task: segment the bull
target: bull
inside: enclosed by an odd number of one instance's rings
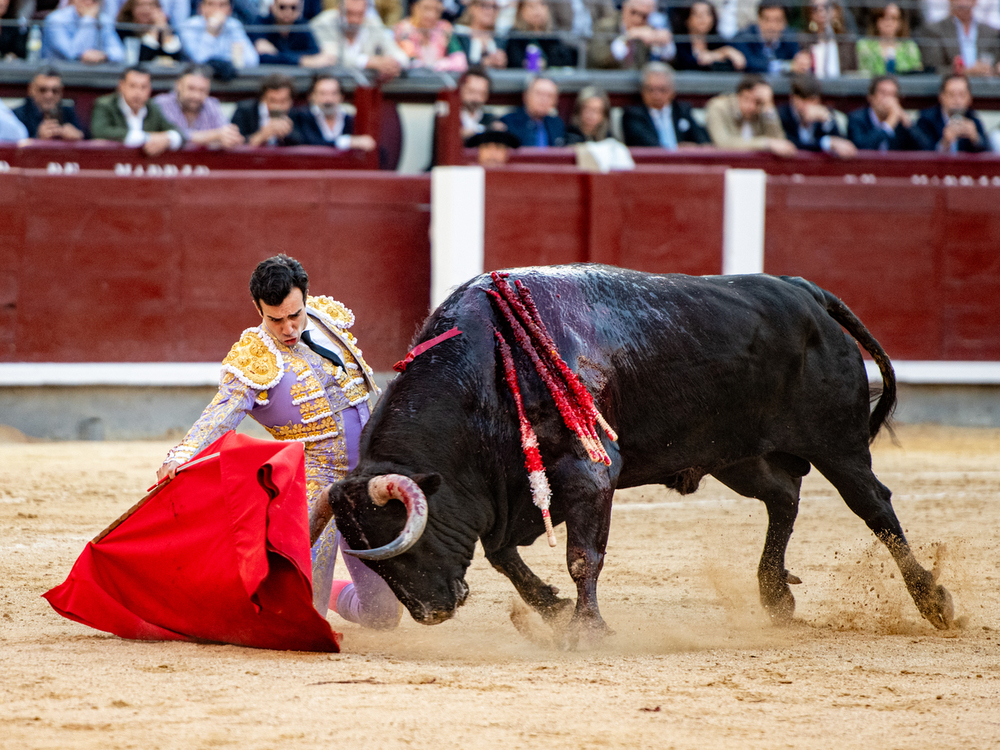
[[[785,554],[798,510],[802,478],[815,466],[891,553],[918,611],[938,629],[950,628],[954,615],[949,593],[914,556],[891,504],[891,493],[872,472],[869,445],[889,418],[896,402],[895,376],[886,352],[851,310],[832,294],[805,279],[762,275],[697,277],[648,274],[594,264],[510,270],[528,287],[562,357],[586,387],[619,439],[601,438],[611,465],[592,461],[564,425],[550,395],[522,350],[514,351],[525,413],[534,427],[552,491],[551,522],[566,525],[566,560],[578,597],[566,631],[571,644],[582,634],[599,635],[607,629],[598,608],[597,587],[608,540],[613,493],[618,488],[660,484],[684,494],[693,493],[707,474],[744,496],[763,501],[769,519],[757,573],[761,604],[775,623],[788,622],[796,605],[788,583],[799,582],[785,568]],[[343,480],[331,486],[309,523],[314,541],[332,516],[354,554],[382,576],[417,622],[434,625],[452,617],[469,593],[464,577],[479,539],[492,566],[508,577],[523,600],[551,624],[570,603],[528,569],[517,550],[543,534],[543,518],[532,502],[512,394],[505,384],[493,331],[511,336],[510,324],[489,300],[490,276],[480,276],[460,287],[428,317],[415,342],[425,342],[455,327],[462,332],[417,356],[389,386],[362,434],[358,466]],[[877,363],[883,383],[874,406],[859,344]]]

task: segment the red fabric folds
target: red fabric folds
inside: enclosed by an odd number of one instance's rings
[[[202,451],[175,479],[160,487],[96,541],[88,543],[65,582],[43,595],[57,612],[70,619],[129,639],[214,641],[269,649],[338,652],[340,637],[313,607],[303,452],[301,443],[257,440],[230,432]]]

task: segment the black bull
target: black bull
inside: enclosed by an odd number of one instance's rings
[[[789,277],[652,275],[608,267],[583,265],[510,271],[529,288],[565,362],[576,372],[619,437],[617,444],[601,436],[612,465],[591,462],[561,419],[551,397],[487,295],[491,278],[479,277],[458,288],[427,320],[416,340],[421,343],[456,326],[463,332],[421,354],[390,384],[362,435],[358,467],[328,491],[330,504],[310,520],[314,540],[332,514],[347,543],[363,557],[382,576],[416,620],[431,625],[450,618],[469,593],[464,577],[479,538],[492,566],[507,575],[525,602],[550,621],[569,603],[528,568],[516,549],[543,534],[542,516],[532,502],[514,405],[493,338],[496,328],[511,342],[527,414],[536,431],[552,491],[552,522],[566,524],[568,569],[579,593],[569,632],[605,628],[595,593],[608,539],[613,494],[616,488],[659,483],[686,495],[708,473],[743,496],[761,499],[768,511],[768,524],[758,575],[761,602],[775,621],[788,621],[795,609],[784,558],[797,513],[802,478],[814,465],[891,552],[919,612],[938,628],[949,628],[953,617],[949,593],[915,560],[891,505],[890,492],[872,473],[869,445],[895,406],[895,379],[888,357],[873,336],[839,299],[808,281]],[[369,494],[369,481],[388,475],[412,478],[426,499],[426,527],[415,535],[405,504]],[[882,374],[883,388],[874,410],[859,344],[873,357]]]

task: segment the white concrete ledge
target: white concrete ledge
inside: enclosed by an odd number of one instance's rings
[[[941,385],[1000,385],[1000,362],[976,361],[917,361],[897,360],[892,362],[896,375],[897,382],[908,384]],[[881,376],[874,361],[865,361],[870,382],[881,382]]]
[[[220,373],[220,363],[186,362],[144,362],[140,363],[0,363],[0,387],[22,386],[134,386],[173,387],[218,386]]]

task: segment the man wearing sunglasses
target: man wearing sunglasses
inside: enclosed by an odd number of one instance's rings
[[[321,52],[309,28],[301,18],[303,6],[301,0],[273,0],[268,14],[259,18],[256,25],[270,27],[267,31],[255,32],[250,35],[262,64],[292,65],[313,68],[332,66],[336,63],[336,56]]]
[[[85,130],[78,120],[74,105],[62,103],[63,87],[60,75],[54,68],[45,68],[36,73],[30,82],[27,91],[28,96],[23,105],[15,109],[14,113],[27,129],[29,137],[44,140],[78,141],[86,137]]]
[[[594,35],[588,47],[588,67],[592,68],[638,70],[653,60],[668,61],[674,58],[676,48],[670,28],[656,28],[652,22],[656,7],[654,0],[626,0],[622,6],[620,16],[606,18],[594,25]]]

